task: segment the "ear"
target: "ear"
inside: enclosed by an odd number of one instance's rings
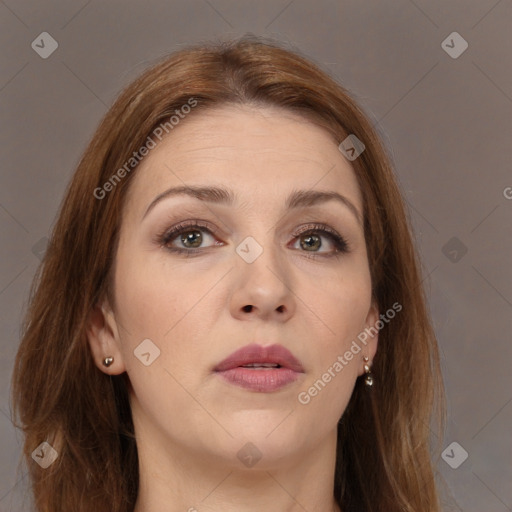
[[[362,348],[362,357],[368,357],[370,367],[377,351],[378,341],[378,332],[379,330],[377,324],[380,318],[379,315],[379,309],[376,303],[373,301],[369,311],[365,323],[365,331],[368,335]],[[357,375],[362,375],[364,372],[364,361],[362,361]]]
[[[119,331],[115,316],[109,304],[107,299],[105,299],[93,307],[88,316],[86,332],[89,344],[96,366],[103,372],[109,375],[115,375],[123,373],[126,369],[120,348],[120,344]],[[108,367],[103,364],[103,360],[107,357],[113,357],[113,363]]]

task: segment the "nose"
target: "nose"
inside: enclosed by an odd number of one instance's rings
[[[279,249],[271,247],[271,244],[267,244],[262,253],[250,264],[235,252],[236,268],[233,273],[234,284],[230,304],[231,315],[238,319],[247,321],[253,319],[268,320],[275,320],[281,322],[285,322],[293,316],[296,308],[296,297],[293,291],[293,286],[290,269],[287,265],[284,258],[278,254]]]

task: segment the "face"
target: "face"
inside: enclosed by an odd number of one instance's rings
[[[114,367],[102,371],[118,374],[127,371],[130,383],[130,398],[136,431],[140,438],[158,439],[164,448],[241,466],[239,450],[251,441],[262,455],[259,467],[272,467],[280,461],[335,440],[336,426],[350,398],[357,376],[363,374],[363,356],[374,357],[377,339],[373,338],[355,352],[353,340],[379,317],[371,302],[371,284],[362,221],[362,198],[353,169],[326,131],[302,118],[274,108],[229,106],[191,116],[169,134],[141,163],[133,179],[123,215],[114,276],[115,309],[106,314],[111,333],[103,336],[102,348],[116,354]],[[263,351],[252,359],[262,359],[270,345],[282,346],[265,354],[283,368],[248,368],[219,372],[214,369],[238,349],[255,344]],[[227,193],[176,193],[176,187],[220,188]],[[290,369],[283,348],[290,352],[301,366]],[[352,348],[353,358],[343,357]]]

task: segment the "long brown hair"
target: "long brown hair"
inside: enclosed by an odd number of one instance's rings
[[[363,195],[365,232],[374,300],[382,313],[398,302],[403,308],[380,332],[378,349],[372,367],[375,383],[369,393],[359,378],[348,406],[339,423],[334,495],[343,512],[439,512],[430,437],[433,416],[442,431],[444,404],[437,344],[427,310],[420,269],[408,216],[392,171],[391,160],[372,124],[348,92],[318,67],[297,53],[251,36],[229,43],[206,44],[187,48],[162,59],[128,86],[105,115],[82,157],[65,196],[46,253],[33,284],[13,373],[12,394],[15,424],[24,431],[24,455],[28,465],[37,512],[73,511],[132,512],[138,491],[138,458],[127,391],[127,375],[108,376],[95,367],[86,337],[87,319],[92,308],[106,295],[112,298],[110,284],[125,196],[137,166],[124,173],[105,194],[97,194],[112,177],[147,140],[152,131],[192,99],[196,102],[192,114],[227,103],[279,106],[325,127],[338,144],[352,133],[365,144],[365,151],[352,163]],[[57,460],[45,470],[33,461],[30,454],[45,440],[58,452]]]

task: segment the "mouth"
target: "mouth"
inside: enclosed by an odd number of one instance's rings
[[[281,345],[273,345],[265,347],[257,344],[253,344],[242,348],[230,355],[214,368],[214,372],[231,384],[250,390],[258,392],[269,392],[276,391],[295,381],[304,373],[304,369],[300,361],[287,349]]]
[[[244,365],[240,367],[247,368],[262,369],[277,368],[281,368],[282,366],[278,364],[274,363],[252,363]]]

